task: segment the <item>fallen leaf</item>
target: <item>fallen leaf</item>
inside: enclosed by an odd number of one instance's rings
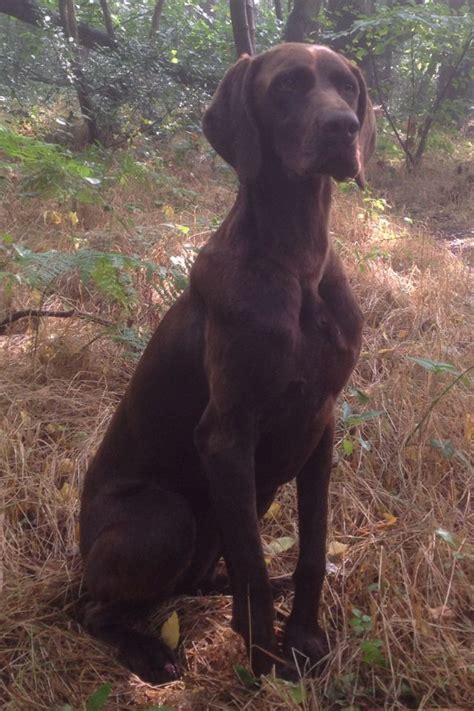
[[[474,442],[474,414],[470,413],[466,413],[464,427],[465,437],[468,442]]]
[[[436,621],[446,620],[454,618],[455,614],[454,610],[443,605],[435,608],[428,607],[428,611],[431,618]]]
[[[296,541],[295,537],[289,536],[285,536],[273,540],[270,542],[265,544],[265,549],[266,553],[273,556],[286,551],[290,549],[295,545]]]
[[[419,447],[410,446],[405,448],[405,458],[409,461],[416,462],[418,461],[419,453]]]
[[[57,225],[61,224],[63,219],[61,214],[56,211],[52,210],[49,210],[44,213],[43,217],[45,224],[52,224]]]
[[[60,460],[58,467],[58,472],[60,476],[64,476],[72,474],[74,471],[74,463],[72,459],[68,458],[64,458]]]
[[[73,499],[77,499],[79,497],[79,493],[76,487],[73,486],[66,482],[62,486],[59,491],[62,498],[66,501]]]
[[[435,534],[438,536],[447,543],[453,548],[457,548],[456,542],[451,532],[443,528],[439,528],[435,530]]]
[[[263,517],[265,521],[270,521],[268,520],[276,519],[281,509],[281,504],[278,502],[273,502]]]
[[[349,545],[341,542],[335,541],[331,541],[328,546],[327,551],[328,555],[336,557],[343,556],[349,548]]]
[[[163,624],[161,628],[161,639],[171,650],[175,650],[178,646],[180,634],[179,618],[177,613],[175,610]]]
[[[68,217],[70,222],[72,226],[76,226],[78,224],[79,220],[77,213],[78,212],[73,211],[69,211],[71,212],[68,212]]]
[[[164,215],[166,219],[171,219],[174,217],[175,211],[173,206],[169,205],[164,205],[162,209]]]
[[[65,430],[65,426],[59,423],[48,423],[45,428],[46,432],[50,435],[55,435],[61,433]]]
[[[388,526],[394,525],[397,521],[397,517],[392,514],[388,512],[384,512],[382,515],[385,521]]]

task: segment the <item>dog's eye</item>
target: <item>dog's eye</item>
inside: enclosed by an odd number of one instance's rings
[[[306,72],[291,72],[293,73],[284,74],[277,78],[273,84],[272,88],[279,94],[287,94],[304,93],[310,86],[313,80],[312,77],[307,75]]]
[[[290,93],[294,92],[298,90],[298,81],[293,76],[290,75],[279,78],[275,83],[274,88],[279,92],[286,93]]]
[[[353,82],[347,81],[343,83],[343,89],[346,93],[355,94],[356,92],[356,87]]]

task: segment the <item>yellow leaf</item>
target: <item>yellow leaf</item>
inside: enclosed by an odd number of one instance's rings
[[[40,306],[42,303],[44,298],[44,294],[38,289],[32,289],[30,292],[30,297],[31,297],[33,301],[35,306]]]
[[[349,548],[348,545],[341,542],[335,541],[331,541],[328,546],[327,551],[328,555],[336,557],[343,556]]]
[[[465,423],[464,427],[465,433],[465,437],[468,442],[474,441],[474,414],[468,412],[465,417]]]
[[[48,434],[53,435],[61,432],[65,429],[64,425],[57,423],[50,423],[46,425],[45,429]]]
[[[172,205],[164,205],[162,209],[164,215],[166,219],[171,219],[174,217],[175,211]]]
[[[59,212],[53,210],[49,210],[44,212],[43,217],[45,224],[53,224],[58,225],[62,223],[63,219]]]
[[[68,458],[64,458],[59,461],[58,470],[59,475],[64,476],[72,474],[74,471],[74,463],[72,459]]]
[[[178,614],[175,610],[168,619],[163,624],[161,628],[161,639],[171,650],[175,650],[178,646],[180,634],[180,630]]]
[[[60,494],[65,501],[78,498],[79,494],[77,488],[73,486],[66,482],[62,486],[60,490]]]
[[[397,517],[392,514],[388,512],[384,512],[382,515],[387,525],[394,525],[397,521]]]
[[[413,462],[417,462],[418,461],[419,453],[419,448],[414,446],[409,446],[405,448],[405,455],[406,459]]]
[[[71,210],[68,214],[68,217],[70,222],[72,226],[76,226],[78,224],[79,220],[77,213],[78,212],[72,211]]]
[[[281,504],[278,502],[273,502],[264,516],[264,520],[267,521],[274,519],[276,519],[281,509]]]
[[[31,421],[32,423],[31,417],[27,411],[21,409],[20,414],[23,426],[27,427],[31,426]]]

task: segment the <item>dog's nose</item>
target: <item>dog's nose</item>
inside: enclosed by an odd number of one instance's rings
[[[326,117],[322,125],[322,130],[328,137],[346,140],[353,140],[360,129],[360,123],[356,116],[353,112],[343,111],[334,111]]]

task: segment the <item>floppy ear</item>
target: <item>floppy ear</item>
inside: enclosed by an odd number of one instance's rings
[[[351,69],[357,78],[359,86],[359,97],[357,111],[357,115],[360,123],[359,142],[359,151],[360,169],[358,174],[355,179],[358,186],[363,190],[365,186],[365,168],[375,148],[376,130],[375,117],[372,105],[369,98],[365,80],[360,70],[352,64]]]
[[[219,155],[236,170],[241,181],[245,182],[256,178],[261,164],[261,149],[258,128],[252,116],[251,97],[251,83],[254,72],[254,60],[248,56],[243,56],[238,62],[229,69],[220,83],[209,107],[203,116],[203,131],[209,142]]]

